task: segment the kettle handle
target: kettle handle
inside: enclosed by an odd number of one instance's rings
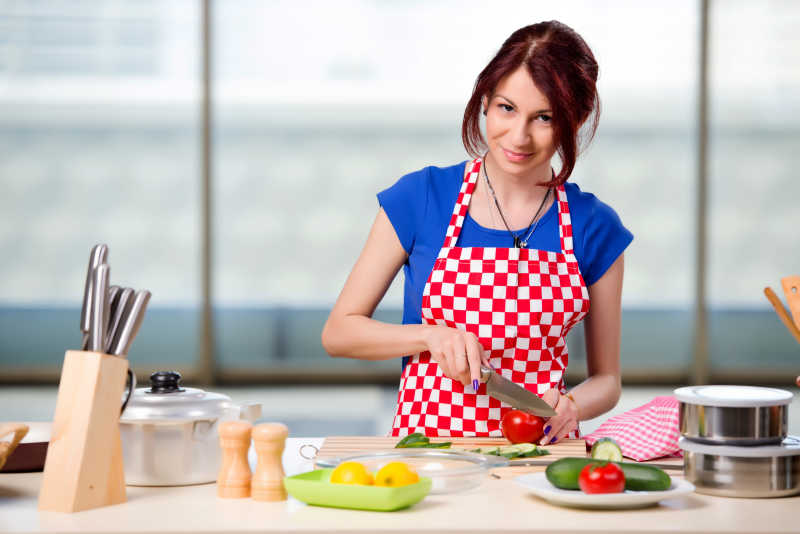
[[[127,406],[136,387],[136,376],[130,367],[127,370],[127,372],[130,383],[125,399],[122,404],[120,414],[121,416]]]

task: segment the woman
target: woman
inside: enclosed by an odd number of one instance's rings
[[[485,385],[478,382],[482,363],[541,396],[558,412],[547,421],[541,445],[578,434],[578,421],[595,417],[614,407],[620,395],[619,353],[623,252],[633,238],[611,208],[567,181],[576,163],[580,128],[584,123],[591,139],[597,125],[599,101],[595,87],[599,68],[585,41],[569,27],[552,20],[516,30],[479,75],[464,114],[461,139],[474,160],[443,168],[429,167],[405,176],[378,196],[380,208],[364,248],[322,331],[322,344],[332,356],[377,360],[404,356],[397,411],[391,432],[395,437],[421,431],[430,436],[501,436],[500,419],[511,407],[486,395]],[[584,318],[589,377],[567,393],[562,376],[568,364],[566,332]],[[404,325],[385,324],[370,317],[402,265],[405,276]],[[550,165],[556,151],[562,163],[557,175]],[[486,138],[481,134],[480,117],[485,117]]]

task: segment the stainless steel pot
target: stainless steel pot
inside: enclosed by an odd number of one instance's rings
[[[679,424],[681,435],[701,443],[724,445],[760,445],[779,444],[787,436],[788,426],[788,406],[792,399],[791,392],[778,389],[746,386],[706,385],[679,388],[674,391],[675,396],[679,403]]]
[[[683,438],[679,438],[679,446],[684,450],[684,471],[685,479],[694,484],[697,492],[727,497],[763,498],[788,496],[800,493],[800,439],[789,436],[779,445],[753,447],[743,446],[708,445]]]
[[[218,428],[221,421],[242,419],[254,422],[261,414],[261,404],[235,405],[227,395],[180,387],[180,374],[173,372],[158,372],[151,375],[151,387],[136,389],[120,419],[120,427],[126,484],[140,486],[171,486],[207,483],[216,481],[220,466],[221,452],[219,444]]]

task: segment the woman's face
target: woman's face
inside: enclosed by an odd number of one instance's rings
[[[522,66],[502,79],[498,84],[493,94],[483,100],[486,111],[486,135],[489,149],[494,163],[500,166],[502,170],[509,174],[522,177],[534,174],[540,180],[550,180],[550,161],[556,150],[551,120],[552,116],[548,99],[538,90],[526,68]]]

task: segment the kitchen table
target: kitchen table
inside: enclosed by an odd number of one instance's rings
[[[71,514],[37,511],[37,501],[42,473],[0,474],[0,532],[16,533],[29,532],[122,532],[126,533],[217,532],[290,532],[294,533],[345,532],[498,533],[515,532],[570,533],[600,532],[695,533],[800,533],[800,496],[775,499],[751,499],[725,498],[696,494],[662,502],[654,507],[630,510],[598,511],[564,508],[549,504],[529,493],[510,478],[487,478],[479,488],[456,494],[431,495],[410,508],[394,512],[370,512],[308,506],[291,498],[287,501],[268,503],[245,499],[218,499],[215,484],[179,487],[128,487],[128,501],[122,504]],[[283,458],[285,471],[290,475],[311,469],[312,463],[299,456],[300,447],[308,443],[320,447],[324,438],[288,438]],[[255,458],[251,448],[251,465],[255,467]]]

